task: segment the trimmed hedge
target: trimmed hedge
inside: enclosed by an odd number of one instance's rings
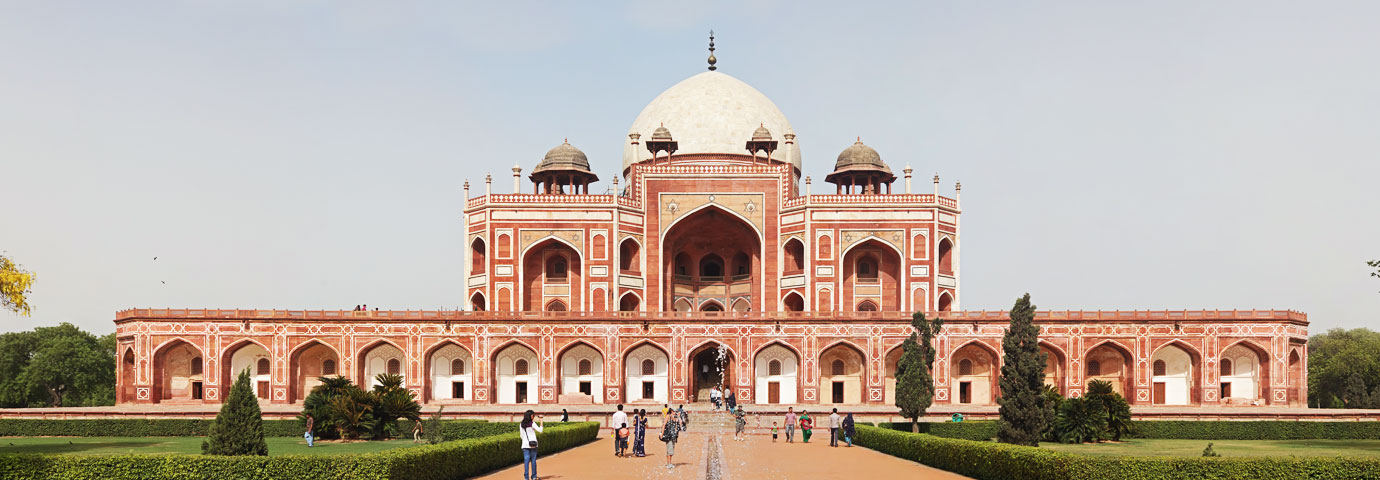
[[[205,436],[212,421],[208,419],[71,419],[57,420],[35,419],[0,419],[0,436],[69,436],[82,437],[105,436],[150,437],[175,436]],[[479,420],[447,420],[442,423],[442,439],[455,440],[480,437],[515,431],[516,422],[492,423]],[[266,437],[297,437],[303,435],[303,425],[297,420],[267,420],[263,421]]]
[[[307,455],[234,457],[194,455],[118,455],[16,454],[0,455],[0,478],[21,480],[60,479],[66,480],[199,479],[355,479],[374,480],[397,479],[438,480],[469,477],[521,463],[521,442],[514,426],[504,434],[364,454],[311,456]],[[597,438],[599,430],[598,422],[554,424],[539,435],[541,451],[548,454],[584,444]]]
[[[966,422],[918,422],[919,432],[939,437],[981,441],[987,441],[995,438],[1000,427],[998,422],[992,421],[970,421]],[[893,423],[878,423],[878,427],[905,432],[911,432],[911,424],[907,422],[895,422]]]
[[[1237,440],[1279,440],[1330,439],[1347,440],[1380,439],[1380,422],[1245,421],[1176,421],[1155,420],[1132,422],[1133,430],[1126,438],[1167,439]],[[996,421],[973,421],[969,422],[919,422],[920,432],[939,437],[982,441],[994,439],[999,426]],[[908,422],[878,423],[878,427],[910,433],[911,427]]]
[[[1380,422],[1371,421],[1359,422],[1265,421],[1140,421],[1134,422],[1130,438],[1170,439],[1237,440],[1274,440],[1329,439],[1354,440],[1359,439],[1380,439]]]
[[[1033,447],[937,437],[931,435],[907,433],[877,427],[859,426],[856,444],[895,456],[981,480],[1003,480],[1017,478],[1024,480],[1083,480],[1236,479],[1380,479],[1380,458],[1364,457],[1235,457],[1231,458],[1090,456],[1064,453]]]

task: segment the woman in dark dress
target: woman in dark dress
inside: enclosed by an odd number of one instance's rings
[[[637,457],[645,457],[645,436],[647,424],[647,415],[645,409],[641,409],[637,412],[637,416],[634,427],[634,439],[633,454]]]
[[[852,440],[856,435],[854,418],[852,413],[849,413],[842,423],[843,433],[849,447],[852,447]]]

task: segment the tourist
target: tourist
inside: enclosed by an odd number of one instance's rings
[[[745,440],[744,431],[746,423],[745,417],[745,413],[742,407],[739,405],[733,413],[735,421],[735,429],[734,436],[735,440],[741,441]]]
[[[683,431],[688,431],[689,420],[688,413],[685,411],[683,403],[679,408],[676,414],[679,418],[678,419],[681,424],[679,428]]]
[[[534,411],[529,409],[524,412],[523,419],[520,424],[520,435],[523,454],[524,480],[538,480],[536,464],[538,441],[538,434],[543,431],[543,423],[534,423]],[[537,420],[544,419],[543,415],[536,415]]]
[[[721,402],[721,392],[718,386],[711,387],[710,396],[711,402],[713,405],[715,411],[719,410]]]
[[[414,437],[414,443],[417,443],[421,441],[421,436],[423,433],[423,426],[422,421],[419,419],[414,422],[414,426],[412,430],[412,433]]]
[[[736,394],[731,391],[728,394],[726,402],[728,408],[731,412],[737,405],[736,400]]]
[[[660,440],[666,443],[666,456],[668,469],[674,468],[672,461],[675,449],[682,427],[679,417],[679,415],[671,415],[669,421],[664,425]]]
[[[842,423],[843,433],[849,448],[852,448],[852,440],[856,435],[854,419],[852,413],[849,413]]]
[[[564,407],[562,410],[562,416],[560,420],[562,422],[569,422],[569,417],[568,412]]]
[[[669,404],[664,404],[661,413],[663,425],[665,425],[668,421],[668,414],[670,411]]]
[[[813,421],[805,410],[802,410],[799,417],[800,430],[801,430],[804,443],[808,443],[812,433]]]
[[[772,443],[776,443],[778,436],[778,431],[777,422],[772,422],[771,434],[772,436]]]
[[[830,439],[830,447],[838,447],[839,431],[841,424],[841,418],[837,411],[837,408],[833,408],[831,413],[828,418],[829,419]]]
[[[786,442],[789,443],[793,443],[795,429],[798,418],[794,412],[793,407],[789,407],[785,417],[784,423]]]
[[[305,430],[304,437],[307,442],[308,447],[312,447],[314,444],[313,427],[314,429],[314,419],[310,414],[305,414],[306,429]]]
[[[636,457],[645,457],[645,435],[648,421],[647,418],[647,413],[645,409],[641,409],[637,411],[637,417],[634,424],[635,434],[633,452]]]
[[[610,427],[613,431],[614,439],[615,456],[623,456],[626,444],[628,421],[623,404],[617,404],[617,410],[612,416],[609,423]]]

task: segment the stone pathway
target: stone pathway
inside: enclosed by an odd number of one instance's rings
[[[784,437],[773,443],[769,435],[748,435],[745,441],[735,441],[730,432],[703,425],[697,430],[693,422],[692,431],[682,435],[674,459],[675,467],[667,470],[663,443],[655,439],[659,431],[648,431],[646,445],[648,456],[640,458],[614,458],[611,438],[606,430],[596,442],[541,458],[538,463],[541,480],[564,480],[587,479],[614,480],[654,479],[661,480],[718,480],[799,479],[820,480],[833,479],[864,480],[869,479],[958,480],[966,477],[921,465],[860,447],[828,447],[827,430],[813,438],[811,443],[784,443]],[[518,465],[478,478],[496,480],[522,479],[523,469]]]

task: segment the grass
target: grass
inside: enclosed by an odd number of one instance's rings
[[[1209,442],[1213,443],[1214,450],[1224,457],[1295,456],[1380,456],[1380,440],[1190,440],[1168,439],[1131,439],[1119,443],[1075,444],[1041,443],[1040,447],[1061,452],[1094,455],[1117,456],[1200,456]]]
[[[201,454],[200,446],[204,437],[0,437],[0,453],[55,453],[93,455],[132,454]],[[411,439],[398,439],[385,441],[333,442],[317,441],[314,447],[308,448],[303,438],[291,437],[270,437],[266,439],[270,455],[326,455],[374,452],[396,448],[404,448],[425,443],[413,443]]]

